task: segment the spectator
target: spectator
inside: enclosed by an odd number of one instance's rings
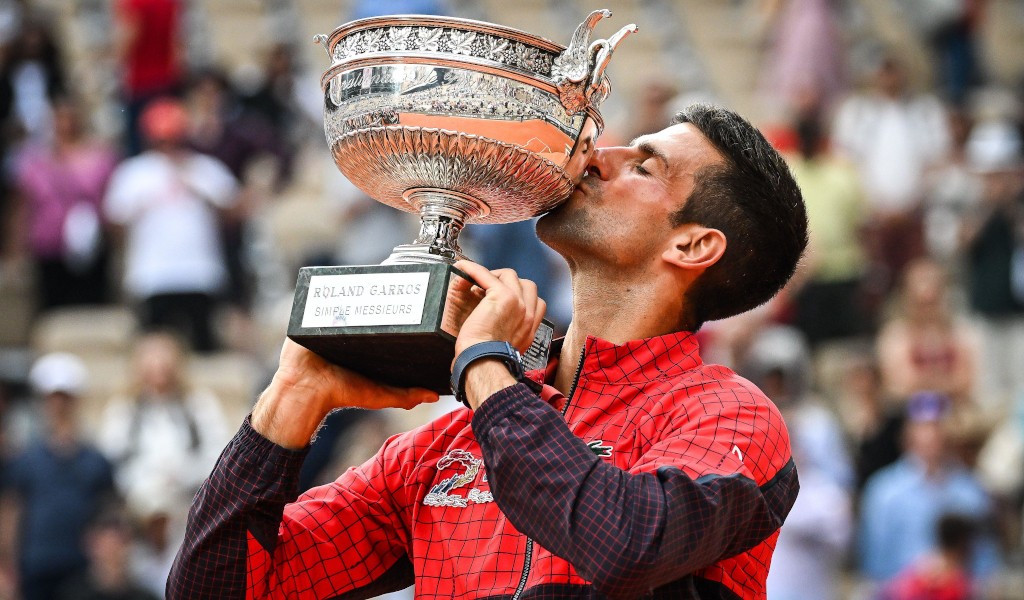
[[[865,333],[873,330],[870,310],[864,292],[864,279],[867,268],[866,256],[861,246],[861,231],[868,214],[856,173],[849,164],[829,153],[826,133],[817,104],[803,107],[795,123],[799,151],[787,157],[792,172],[801,188],[808,212],[810,239],[808,252],[799,279],[801,285],[795,287],[796,324],[805,334],[812,345]]]
[[[944,513],[969,514],[986,525],[992,516],[992,502],[977,480],[951,454],[948,434],[950,403],[945,396],[931,392],[922,392],[914,395],[908,400],[905,430],[905,452],[898,462],[879,471],[868,480],[862,499],[859,538],[860,566],[864,575],[875,583],[885,583],[936,548],[935,532],[937,524]],[[1000,565],[999,553],[991,536],[984,535],[972,551],[969,562],[971,576],[983,579],[993,574]]]
[[[271,47],[267,55],[262,80],[255,90],[243,97],[244,108],[271,123],[275,145],[290,149],[307,141],[314,129],[319,130],[322,119],[322,95],[317,85],[318,77],[311,74],[302,74],[296,63],[295,48],[287,43],[280,43]]]
[[[838,576],[852,533],[852,471],[842,439],[840,427],[831,412],[812,397],[809,390],[811,370],[810,353],[804,337],[796,329],[776,326],[761,331],[754,339],[745,357],[742,373],[762,389],[781,410],[789,427],[795,462],[800,473],[801,491],[779,536],[767,582],[769,598],[773,600],[835,600],[839,599]]]
[[[133,579],[130,569],[130,556],[133,532],[131,524],[124,515],[112,511],[108,514],[102,515],[92,523],[85,537],[85,550],[89,560],[88,571],[75,581],[70,582],[61,589],[57,596],[58,600],[157,600],[161,597],[153,594],[143,588]]]
[[[628,142],[637,137],[658,131],[670,123],[675,110],[680,91],[673,85],[660,78],[655,78],[648,81],[637,90],[635,105],[630,112],[630,131],[626,132],[624,142]],[[607,142],[602,135],[601,142],[603,146]]]
[[[979,453],[976,469],[979,478],[986,488],[996,501],[999,521],[999,529],[1005,548],[1021,549],[1024,531],[1022,520],[1022,510],[1024,506],[1024,444],[1024,393],[1020,393],[1010,408],[985,442]]]
[[[211,69],[196,74],[189,84],[185,99],[190,119],[189,143],[193,149],[221,161],[243,185],[239,200],[221,224],[221,233],[230,282],[227,300],[247,312],[254,290],[254,270],[245,262],[246,246],[251,232],[248,227],[251,216],[268,194],[282,190],[291,178],[295,150],[293,145],[281,139],[273,124],[260,114],[243,108],[226,77],[217,70]],[[252,172],[255,167],[267,172],[269,176],[254,177]]]
[[[856,477],[856,489],[860,492],[869,477],[882,468],[894,463],[901,456],[901,442],[905,411],[885,395],[880,370],[874,357],[863,356],[850,361],[843,373],[839,389],[838,408],[847,436],[853,448]]]
[[[174,518],[181,510],[180,499],[169,497],[159,483],[151,480],[149,490],[139,486],[135,487],[136,494],[127,500],[129,511],[138,529],[136,541],[131,551],[131,569],[134,580],[158,598],[163,598],[168,575],[177,549],[181,542],[181,523]]]
[[[926,175],[925,185],[924,226],[926,244],[929,255],[959,275],[964,267],[961,253],[961,231],[964,220],[981,208],[984,185],[983,178],[972,167],[967,150],[967,145],[974,122],[970,114],[962,110],[952,110],[949,114],[949,127],[951,135],[951,150],[946,160],[933,171]]]
[[[572,317],[571,292],[568,288],[564,264],[552,250],[541,243],[537,237],[535,219],[513,223],[494,225],[475,225],[470,228],[470,234],[477,246],[478,254],[472,258],[491,269],[512,268],[522,277],[529,279],[537,284],[539,293],[548,303],[547,318],[555,324],[558,331],[564,331]]]
[[[413,215],[395,210],[372,199],[344,177],[331,161],[325,168],[325,183],[323,189],[330,206],[335,209],[342,233],[336,237],[337,243],[331,263],[352,265],[378,264],[389,256],[397,245],[410,243],[416,238],[418,221]]]
[[[880,600],[971,600],[976,597],[972,589],[968,560],[971,554],[971,548],[975,534],[973,521],[968,517],[950,514],[940,517],[937,526],[937,549],[921,558],[899,573],[883,590]]]
[[[50,135],[52,124],[51,101],[67,90],[62,60],[51,30],[41,18],[30,18],[25,21],[0,62],[0,118],[4,126],[4,141],[8,143],[26,138],[32,140],[44,140]]]
[[[190,114],[189,140],[194,149],[220,160],[240,182],[245,179],[248,170],[260,159],[268,156],[275,159],[275,176],[271,178],[275,189],[279,190],[291,180],[295,149],[278,135],[275,129],[275,122],[259,111],[245,109],[226,76],[217,69],[206,69],[193,75],[186,91],[185,102]],[[275,120],[281,115],[274,115]]]
[[[840,17],[837,13],[840,3],[830,0],[773,0],[765,3],[769,12],[767,17],[776,21],[764,60],[760,86],[769,105],[780,114],[785,114],[799,105],[800,99],[811,89],[821,97],[823,109],[829,110],[845,91],[847,86],[844,43]]]
[[[126,106],[126,148],[129,155],[135,155],[143,150],[143,140],[139,126],[140,117],[149,103],[167,95],[177,93],[182,82],[183,72],[183,46],[182,34],[183,8],[181,0],[117,0],[115,7],[115,50],[120,61],[123,75],[123,93]]]
[[[985,380],[982,384],[985,399],[1004,407],[1012,394],[1024,388],[1024,371],[1020,367],[1020,357],[1024,355],[1024,298],[1013,282],[1024,276],[1024,252],[1020,238],[1024,220],[1022,197],[1024,193],[1024,167],[1020,134],[1008,123],[992,119],[975,125],[967,142],[968,161],[973,170],[980,175],[984,186],[980,206],[963,219],[961,234],[966,258],[966,289],[971,308],[981,319],[984,330]]]
[[[980,83],[983,75],[979,62],[975,39],[981,23],[985,0],[903,0],[899,2],[907,13],[908,19],[916,28],[931,51],[934,72],[938,87],[945,100],[958,107],[964,106],[971,88]]]
[[[910,94],[904,67],[894,56],[886,56],[879,64],[874,75],[874,87],[866,93],[854,95],[842,103],[837,113],[833,132],[837,149],[857,166],[869,209],[868,230],[869,254],[877,272],[878,285],[885,292],[897,280],[906,264],[923,253],[923,238],[920,209],[923,176],[926,170],[944,159],[949,144],[945,112],[939,100],[930,94]]]
[[[12,7],[10,2],[0,4],[0,29],[9,29],[0,35],[10,35],[11,39],[0,47],[0,161],[7,164],[9,151],[26,138],[42,141],[49,135],[51,124],[51,100],[66,90],[61,58],[50,30],[37,18],[22,19],[23,6]],[[0,214],[9,220],[12,207],[8,205],[8,176],[0,177]],[[13,249],[8,243],[2,250],[9,252]]]
[[[132,398],[113,398],[104,411],[98,437],[99,446],[115,464],[118,486],[129,502],[156,493],[180,509],[180,514],[174,516],[182,517],[193,494],[212,468],[220,449],[229,437],[228,427],[218,399],[208,391],[189,388],[185,374],[187,356],[178,340],[172,334],[156,332],[145,335],[137,342],[134,354],[134,369],[137,379]]]
[[[877,348],[886,392],[897,398],[906,398],[916,392],[930,390],[937,391],[951,398],[958,413],[971,409],[972,397],[977,377],[979,342],[973,328],[951,310],[946,275],[938,264],[928,259],[919,259],[906,268],[900,293],[900,312],[883,324],[877,339]]]
[[[21,454],[15,457],[5,475],[1,520],[6,524],[17,523],[17,534],[3,537],[0,543],[10,546],[1,555],[16,558],[21,597],[25,600],[54,600],[61,587],[81,574],[87,563],[81,545],[86,527],[105,503],[115,497],[112,468],[102,454],[80,438],[76,405],[86,386],[86,370],[81,360],[71,354],[53,353],[42,357],[34,364],[29,375],[30,382],[40,398],[43,426],[39,435]]]
[[[42,310],[65,305],[102,303],[109,299],[108,285],[107,238],[100,216],[103,196],[117,160],[113,150],[88,136],[79,104],[70,98],[62,98],[55,103],[53,112],[54,134],[52,142],[28,144],[14,160],[13,176],[20,207],[18,218],[24,225],[14,229],[28,237],[23,243],[35,264],[37,275],[37,308]]]
[[[115,170],[105,201],[105,212],[110,221],[125,228],[127,236],[125,288],[140,305],[142,325],[146,328],[172,327],[186,336],[195,350],[210,351],[217,347],[212,321],[219,297],[228,281],[220,234],[219,211],[230,209],[236,202],[237,182],[224,165],[211,157],[192,151],[186,146],[188,119],[185,109],[176,100],[164,99],[150,105],[142,116],[141,127],[152,149],[123,163]]]

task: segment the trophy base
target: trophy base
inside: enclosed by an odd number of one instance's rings
[[[472,281],[466,274],[447,263],[306,267],[299,272],[287,336],[330,362],[354,371],[379,382],[400,387],[421,387],[443,394],[451,394],[450,373],[459,326],[467,313],[453,287],[460,280]],[[553,333],[551,322],[543,321],[533,343],[524,357],[528,369],[543,367],[546,363]]]
[[[442,394],[450,393],[449,375],[457,333],[456,306],[450,301],[452,284],[459,278],[469,278],[447,263],[309,267],[300,269],[287,336],[332,363],[352,370],[382,383],[402,387],[423,387]]]

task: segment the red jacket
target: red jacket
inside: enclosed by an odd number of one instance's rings
[[[191,509],[188,534],[168,582],[168,598],[364,598],[416,583],[416,598],[765,598],[765,580],[778,531],[799,489],[785,426],[775,406],[755,387],[726,368],[702,364],[693,335],[681,333],[616,345],[590,337],[569,400],[547,385],[539,396],[522,383],[495,394],[474,414],[465,408],[387,441],[375,458],[285,506],[296,495],[295,480],[303,454],[274,446],[246,424],[228,447]]]

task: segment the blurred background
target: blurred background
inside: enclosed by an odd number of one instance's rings
[[[803,489],[780,537],[769,582],[769,600],[1024,598],[1024,40],[1023,0],[0,0],[0,517],[0,599],[160,598],[192,495],[272,374],[286,327],[298,267],[319,264],[376,264],[415,235],[416,219],[368,199],[337,172],[324,142],[318,81],[329,60],[311,38],[354,18],[391,13],[442,13],[514,26],[564,44],[590,9],[611,8],[616,15],[596,32],[603,38],[630,21],[641,27],[614,55],[603,145],[617,145],[665,126],[675,111],[693,101],[718,102],[748,116],[787,157],[805,195],[811,223],[811,247],[794,281],[770,304],[699,331],[705,361],[727,364],[762,387],[786,414]],[[449,398],[428,409],[332,414],[303,469],[304,487],[327,481],[375,452],[384,438],[459,406]],[[461,238],[467,255],[490,267],[510,266],[537,282],[561,330],[571,318],[567,272],[524,224],[468,227]]]

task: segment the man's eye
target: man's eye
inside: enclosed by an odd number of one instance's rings
[[[643,165],[642,163],[636,163],[635,166],[635,170],[639,173],[643,175],[649,175],[650,173]]]

